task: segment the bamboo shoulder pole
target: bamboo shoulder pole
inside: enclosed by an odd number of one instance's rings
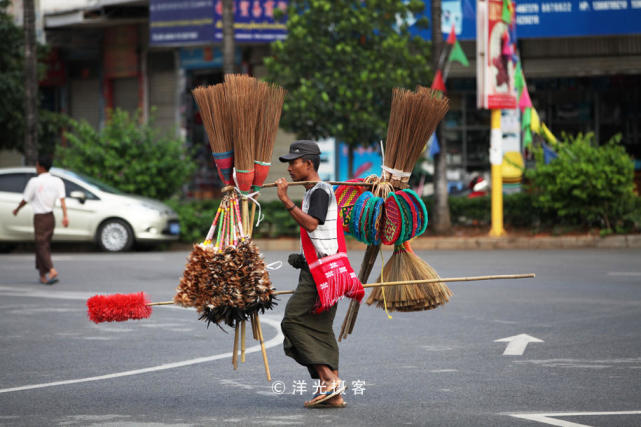
[[[527,274],[496,275],[446,278],[404,281],[386,282],[381,282],[365,284],[363,286],[364,288],[377,287],[382,287],[403,285],[410,284],[420,284],[435,283],[476,281],[487,280],[512,279],[534,278],[536,274],[532,273]],[[293,294],[295,290],[289,290],[285,291],[276,291],[272,294],[277,295]]]
[[[370,187],[374,185],[373,183],[361,182],[356,182],[334,181],[325,181],[331,185],[338,185],[361,186]],[[288,186],[298,186],[318,183],[320,181],[298,181],[296,182],[288,182]],[[236,188],[233,186],[225,186],[220,191],[224,193],[229,192],[234,190]],[[277,184],[275,183],[269,183],[265,184],[260,188],[275,188]]]
[[[262,356],[263,358],[266,375],[268,381],[272,380],[266,352],[262,330],[259,318],[259,314],[255,313],[255,319],[260,345]]]
[[[528,273],[526,274],[491,275],[481,276],[458,277],[418,280],[370,283],[362,285],[364,288],[394,286],[410,284],[417,284],[458,282],[480,281],[487,280],[518,279],[531,278],[535,278],[535,273]],[[172,301],[166,301],[162,302],[156,302],[145,304],[149,306],[162,305],[170,305],[175,303]],[[282,295],[293,294],[295,290],[286,290],[282,291],[274,291],[272,295]]]
[[[380,245],[368,245],[362,261],[359,273],[359,279],[362,283],[367,281],[375,262],[377,253],[380,248]],[[360,304],[356,301],[352,300],[350,303],[341,328],[338,339],[339,342],[349,334],[359,310]]]

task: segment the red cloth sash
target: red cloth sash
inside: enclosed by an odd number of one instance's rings
[[[363,286],[351,267],[346,252],[346,248],[340,215],[336,222],[337,228],[338,252],[334,254],[319,259],[314,246],[306,230],[301,227],[301,239],[304,255],[317,288],[319,299],[314,307],[313,312],[318,314],[331,308],[338,300],[344,296],[355,299],[361,302],[365,292]]]

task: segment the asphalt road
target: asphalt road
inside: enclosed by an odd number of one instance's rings
[[[113,425],[124,426],[205,425],[354,425],[515,426],[558,425],[641,426],[641,250],[563,250],[559,251],[463,251],[419,252],[443,277],[535,272],[536,279],[493,281],[450,284],[455,294],[450,303],[431,312],[393,313],[390,320],[380,308],[362,306],[353,336],[342,342],[340,374],[350,387],[345,396],[348,408],[336,410],[302,408],[314,387],[305,369],[283,354],[279,323],[287,298],[282,298],[277,308],[262,319],[273,382],[268,384],[256,342],[249,338],[246,362],[233,372],[231,362],[233,335],[199,322],[195,311],[168,306],[155,308],[150,320],[94,324],[86,318],[85,300],[96,293],[129,293],[144,290],[155,300],[171,300],[185,262],[186,252],[157,252],[114,254],[57,253],[53,258],[63,280],[52,287],[39,285],[31,254],[0,255],[0,425]],[[292,289],[298,274],[286,264],[271,275],[277,289]],[[495,341],[524,334],[543,342],[499,342]],[[266,261],[286,260],[286,252],[267,252]],[[347,304],[341,301],[335,325],[336,331],[342,322]],[[360,266],[362,251],[349,254],[356,269]],[[304,395],[296,394],[295,381],[307,387]],[[503,355],[509,349],[518,355]]]

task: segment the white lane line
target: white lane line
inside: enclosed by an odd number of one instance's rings
[[[508,413],[509,416],[535,422],[562,427],[590,427],[590,425],[577,423],[557,419],[554,417],[566,417],[589,416],[627,415],[641,415],[641,411],[612,411],[610,412],[568,412],[546,413]]]
[[[610,276],[641,276],[641,272],[608,272],[607,275]]]
[[[46,383],[29,385],[4,389],[0,389],[0,393],[6,393],[57,386],[87,382],[98,381],[128,376],[137,375],[166,370],[203,363],[226,358],[230,358],[233,352],[228,352],[221,354],[198,358],[140,369],[127,371],[92,377]],[[280,319],[273,319],[268,316],[262,316],[261,319],[264,323],[276,328],[277,333],[275,337],[264,343],[266,349],[281,344],[284,338],[280,329]],[[246,349],[246,354],[260,351],[260,345],[258,344]]]

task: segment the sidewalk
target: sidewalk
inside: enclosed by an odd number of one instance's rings
[[[417,238],[410,243],[414,250],[481,250],[504,249],[576,249],[583,248],[616,249],[641,248],[641,234],[619,235],[614,235],[603,237],[591,235],[543,236],[512,236],[508,235],[500,238],[495,238],[487,236],[462,236],[442,237],[430,236]],[[274,250],[291,251],[299,251],[299,240],[295,238],[279,238],[277,239],[256,239],[256,243],[262,251]],[[364,250],[366,245],[353,239],[347,239],[347,250]],[[393,246],[384,246],[384,250],[392,250]]]

